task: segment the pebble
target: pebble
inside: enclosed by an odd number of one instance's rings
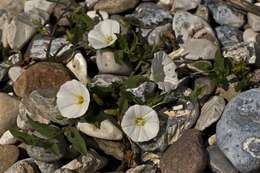
[[[209,152],[209,157],[211,170],[215,173],[238,173],[238,172],[229,161],[221,151],[218,147],[217,145],[212,145],[207,148],[208,154]]]
[[[22,12],[24,8],[24,3],[25,3],[24,1],[8,0],[2,0],[0,3],[0,9],[3,9],[7,11],[9,16],[11,16],[9,17],[15,16]]]
[[[247,14],[248,22],[248,23],[252,29],[256,32],[260,31],[260,17],[254,14],[250,13]],[[255,5],[260,6],[260,3],[256,3]]]
[[[243,32],[243,41],[246,42],[250,43],[251,42],[256,42],[256,37],[260,35],[251,28],[249,28],[247,29]]]
[[[0,145],[11,145],[16,143],[17,141],[15,137],[11,134],[9,130],[5,131],[7,132],[4,132],[0,139]]]
[[[172,32],[171,24],[167,23],[169,24],[162,25],[157,27],[149,33],[147,40],[148,40],[149,45],[153,46],[157,46],[161,45],[164,41],[163,38],[164,34],[168,32]]]
[[[35,161],[35,163],[36,163],[38,167],[41,172],[42,173],[53,173],[62,166],[62,163],[60,162],[56,162],[50,163],[39,161]]]
[[[0,145],[0,172],[2,173],[8,169],[9,167],[13,165],[18,158],[19,154],[19,150],[16,146],[12,145]]]
[[[224,112],[220,120],[217,125],[216,135],[217,139],[217,144],[221,150],[225,155],[239,171],[245,173],[260,170],[259,139],[260,134],[259,115],[260,89],[252,89],[238,95],[229,102],[225,108]]]
[[[94,76],[94,78],[92,78],[92,80],[91,84],[95,86],[95,85],[100,86],[106,87],[110,85],[114,82],[121,82],[127,79],[127,77],[126,76],[122,76],[107,74],[101,74]]]
[[[108,12],[110,14],[115,14],[127,11],[128,10],[133,9],[139,2],[139,0],[102,0],[97,2],[94,7],[95,10],[99,10]]]
[[[217,36],[218,39],[223,47],[233,46],[234,45],[238,43],[243,42],[243,32],[241,31],[237,28],[229,26],[219,26],[215,28]]]
[[[167,92],[173,90],[174,88],[175,90],[178,85],[179,80],[178,79],[178,75],[176,71],[177,66],[175,64],[164,51],[161,51],[154,54],[154,59],[152,60],[151,71],[150,79],[158,84],[159,88]]]
[[[195,14],[200,17],[204,19],[205,21],[209,21],[209,11],[207,7],[208,6],[202,5],[200,4],[197,9]]]
[[[41,173],[38,168],[36,164],[33,159],[29,159],[31,158],[27,159],[21,160],[17,162],[13,165],[7,170],[3,173]]]
[[[87,155],[82,155],[63,166],[62,169],[66,169],[78,172],[79,173],[95,173],[100,169],[104,167],[107,163],[107,160],[99,155],[98,153],[91,149],[92,150],[89,150]]]
[[[63,65],[56,63],[45,62],[42,62],[35,64],[30,67],[25,71],[22,74],[15,82],[14,85],[14,90],[17,96],[23,97],[30,94],[33,90],[37,89],[54,88],[58,89],[62,84],[71,79],[68,73]]]
[[[201,110],[201,113],[199,118],[196,124],[195,128],[201,131],[205,130],[206,128],[210,126],[214,123],[218,121],[221,116],[223,111],[225,107],[225,101],[222,97],[218,96],[213,96],[209,101],[204,104]]]
[[[175,13],[173,21],[173,30],[175,31],[175,35],[178,43],[179,43],[182,48],[184,43],[189,43],[190,39],[206,39],[212,42],[217,44],[218,42],[215,36],[214,32],[207,22],[200,17],[197,16],[185,11],[179,10]]]
[[[175,0],[173,4],[172,10],[176,10],[180,9],[187,10],[191,10],[197,8],[197,7],[201,2],[201,0]]]
[[[217,0],[217,3],[215,0],[214,2],[209,4],[208,6],[213,15],[214,20],[219,24],[222,25],[226,25],[239,28],[243,26],[245,22],[245,17],[240,11],[230,7],[224,3],[221,3],[223,2]]]
[[[208,77],[201,77],[196,79],[194,85],[195,85],[194,88],[202,88],[202,90],[200,94],[199,93],[198,97],[200,104],[204,104],[208,99],[215,91],[216,90],[216,86],[215,82]]]
[[[21,102],[14,97],[12,97],[5,93],[0,93],[0,130],[0,135],[1,135],[7,130],[16,126],[16,121],[19,111],[19,103]]]
[[[126,64],[125,63],[121,64],[117,63],[114,56],[114,53],[110,51],[98,51],[97,54],[96,61],[99,72],[99,73],[106,74],[110,74],[125,75],[129,75],[131,72],[131,68]]]
[[[172,20],[172,16],[170,12],[170,11],[164,9],[158,5],[154,3],[150,2],[144,2],[146,3],[142,3],[136,8],[134,13],[129,15],[126,15],[127,20],[128,20],[132,23],[139,26],[139,25],[143,28],[154,28],[154,27],[168,23]]]
[[[210,146],[216,144],[216,134],[213,135],[208,138],[208,143]]]
[[[13,66],[15,67],[11,67],[8,72],[8,74],[9,78],[13,81],[11,82],[15,82],[21,74],[25,71],[22,67],[18,66]]]
[[[156,173],[158,172],[157,168],[151,165],[147,164],[142,164],[144,165],[139,165],[134,168],[132,168],[126,171],[126,173]]]
[[[82,132],[89,136],[91,136],[97,138],[109,140],[121,140],[123,137],[122,131],[117,127],[109,120],[105,120],[101,122],[100,127],[100,128],[97,127],[93,124],[85,122],[80,122],[77,124],[77,128]]]
[[[204,147],[203,142],[202,135],[200,131],[193,129],[191,130],[187,130],[179,140],[171,145],[165,152],[162,156],[161,159],[160,166],[162,173],[199,173],[203,172],[206,167],[208,159],[207,158],[207,153]]]

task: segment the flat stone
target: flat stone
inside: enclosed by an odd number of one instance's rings
[[[1,135],[7,130],[16,126],[16,121],[19,111],[19,105],[20,101],[15,98],[10,96],[5,93],[0,93],[0,108],[1,106],[0,113],[0,135]]]
[[[135,25],[141,26],[143,28],[153,28],[157,26],[165,24],[170,22],[172,18],[170,11],[166,10],[154,3],[150,2],[144,2],[146,3],[142,3],[136,8],[134,13],[129,15],[126,15],[127,20],[128,20]]]
[[[63,170],[64,168],[69,170],[78,172],[79,173],[95,173],[100,169],[104,167],[107,163],[107,161],[106,159],[102,157],[97,153],[93,150],[89,150],[87,155],[83,155],[78,157],[62,167]]]
[[[217,0],[218,1],[212,1],[212,3],[208,4],[208,6],[213,15],[214,20],[219,24],[222,25],[226,25],[236,27],[238,28],[243,26],[245,22],[245,16],[240,11],[228,6],[227,4]]]
[[[5,171],[15,163],[15,162],[18,158],[19,154],[19,150],[16,146],[12,145],[0,145],[0,171],[1,173]]]
[[[114,14],[124,12],[128,10],[133,9],[139,2],[139,0],[101,0],[96,3],[94,7],[95,10],[99,10],[108,12],[110,14]]]
[[[77,124],[77,128],[82,132],[89,136],[90,136],[102,139],[113,140],[121,140],[123,137],[122,131],[117,127],[109,120],[105,120],[101,122],[100,127],[100,128],[97,127],[93,124],[85,122],[80,122]]]
[[[0,139],[0,145],[8,145],[15,144],[17,141],[15,137],[11,134],[9,130],[5,131],[7,132],[4,132]]]
[[[234,27],[228,26],[220,26],[215,28],[217,35],[218,40],[220,41],[221,45],[225,47],[229,46],[233,46],[233,45],[238,43],[243,42],[243,32],[238,29]]]
[[[67,81],[71,79],[68,73],[63,65],[55,63],[44,62],[40,62],[30,67],[24,72],[22,74],[15,82],[14,85],[14,90],[17,95],[21,97],[23,97],[29,94],[34,90],[39,89],[54,88],[59,89],[60,86]]]
[[[187,54],[185,57],[186,59],[193,60],[200,60],[198,59],[207,60],[211,60],[215,59],[217,52],[218,54],[219,48],[217,45],[210,41],[206,39],[191,39],[183,45],[185,52],[187,52]]]
[[[172,10],[182,9],[187,10],[195,9],[201,2],[201,0],[175,0],[173,4]]]
[[[212,145],[207,148],[209,155],[209,157],[211,169],[214,173],[238,173],[238,172],[229,161],[221,151],[218,147],[217,145]]]
[[[216,135],[217,139],[217,144],[221,150],[225,155],[239,171],[244,173],[255,172],[260,172],[260,157],[259,153],[260,147],[260,138],[259,140],[260,134],[259,115],[260,89],[252,89],[238,95],[229,102],[225,108],[224,112],[222,116],[217,125]]]
[[[13,165],[7,170],[3,173],[42,173],[39,170],[37,166],[33,160],[34,159],[23,159],[25,160],[21,160],[17,162]]]
[[[218,121],[219,117],[220,118],[225,107],[225,101],[222,97],[218,96],[213,96],[208,102],[204,104],[201,110],[201,113],[199,118],[196,124],[195,128],[202,131],[206,129],[208,127],[214,123]]]
[[[160,165],[162,173],[201,173],[206,167],[208,159],[207,158],[207,154],[205,149],[203,145],[203,141],[201,133],[197,130],[193,129],[191,130],[187,130],[179,140],[171,145],[165,152],[162,156]]]
[[[216,44],[218,43],[214,32],[208,23],[203,19],[202,18],[185,11],[179,10],[175,13],[173,21],[173,29],[175,33],[177,40],[177,41],[182,48],[183,44],[187,43],[192,39],[206,39]]]

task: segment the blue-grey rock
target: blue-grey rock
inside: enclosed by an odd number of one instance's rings
[[[217,143],[220,149],[238,170],[243,173],[260,172],[260,89],[252,89],[247,91],[240,94],[232,99],[225,108],[224,112],[220,120],[217,125],[216,135]]]
[[[126,17],[131,23],[139,25],[144,28],[153,28],[156,26],[160,25],[165,24],[171,21],[172,17],[170,11],[164,9],[156,4],[151,2],[146,2],[148,3],[142,3],[136,8],[134,13],[129,15],[126,15]]]
[[[175,33],[177,41],[180,45],[181,46],[186,43],[191,39],[206,39],[212,42],[217,44],[218,42],[215,36],[214,32],[208,23],[202,18],[198,16],[192,14],[186,11],[185,11],[180,10],[175,13],[173,21],[173,29]]]
[[[238,43],[243,42],[243,32],[238,29],[234,27],[228,26],[220,26],[215,28],[218,40],[220,41],[221,45],[225,47],[228,46],[233,46],[233,45]]]
[[[238,172],[229,161],[221,151],[218,147],[217,145],[212,145],[207,148],[208,154],[209,152],[209,157],[211,170],[215,173],[238,173]]]
[[[230,7],[226,4],[221,2],[218,0],[217,0],[208,4],[208,6],[212,14],[214,19],[218,24],[223,25],[227,25],[235,27],[242,27],[245,22],[245,15],[243,14],[239,11],[235,9]]]

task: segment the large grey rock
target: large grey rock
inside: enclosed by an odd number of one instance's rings
[[[114,14],[124,12],[128,10],[133,9],[139,2],[139,0],[101,0],[96,3],[94,7],[95,10],[99,10],[108,12],[110,14]]]
[[[62,167],[62,169],[67,169],[73,171],[75,171],[79,173],[95,173],[100,169],[104,167],[107,163],[107,162],[106,158],[101,157],[100,155],[93,150],[89,150],[87,155],[83,155],[78,157]]]
[[[213,15],[214,20],[219,24],[222,25],[226,25],[240,28],[245,22],[245,17],[240,11],[230,7],[227,4],[223,3],[222,2],[217,0],[218,1],[214,1],[208,5],[209,8]]]
[[[5,93],[0,93],[0,135],[1,135],[7,130],[16,126],[16,120],[19,113],[19,105],[20,101],[17,99],[8,95]]]
[[[13,165],[7,170],[3,173],[41,173],[38,168],[36,164],[33,159],[25,159],[17,162]]]
[[[220,118],[225,107],[225,101],[222,97],[218,96],[214,96],[214,97],[210,99],[207,103],[204,104],[201,110],[201,113],[199,118],[196,124],[195,128],[202,131],[204,130],[211,125],[216,122]]]
[[[199,17],[188,12],[179,10],[175,13],[173,21],[173,29],[175,32],[176,38],[180,45],[181,46],[183,46],[184,43],[189,42],[190,39],[206,39],[213,42],[213,43],[217,43],[218,42],[215,36],[214,32],[208,23],[200,17]]]
[[[218,147],[217,145],[212,145],[207,148],[209,155],[209,157],[211,169],[214,173],[238,173],[238,172],[229,161],[221,151]]]
[[[141,27],[146,28],[152,28],[156,26],[164,24],[170,22],[172,18],[170,11],[168,11],[162,8],[156,4],[151,2],[146,2],[148,3],[142,3],[136,8],[134,13],[129,15],[126,15],[126,18],[134,24],[140,25]]]
[[[252,89],[247,91],[240,94],[234,98],[228,103],[220,120],[217,125],[216,135],[217,139],[217,143],[220,149],[238,170],[243,173],[256,172],[260,172],[260,123],[259,119],[260,119],[259,107],[260,99],[260,89]]]
[[[243,32],[238,29],[234,27],[228,26],[220,26],[215,28],[217,35],[218,40],[220,41],[221,45],[225,47],[227,46],[231,46],[235,44],[239,43],[243,41]]]

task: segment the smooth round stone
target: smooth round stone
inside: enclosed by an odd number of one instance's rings
[[[11,67],[8,72],[8,75],[10,79],[14,82],[15,82],[18,77],[25,71],[22,67],[16,66],[12,67]]]
[[[19,111],[19,103],[21,102],[13,97],[12,97],[5,93],[0,93],[0,135],[1,135],[7,130],[16,126],[16,121]]]
[[[77,124],[77,128],[82,132],[89,136],[90,136],[102,139],[113,140],[121,140],[123,137],[122,131],[118,128],[109,120],[105,120],[101,122],[100,127],[100,128],[97,127],[93,124],[85,122],[80,122]]]
[[[235,97],[228,103],[220,120],[217,125],[216,136],[218,145],[221,150],[232,163],[239,171],[243,173],[256,172],[260,172],[260,89],[252,89],[242,93]]]
[[[13,165],[18,158],[19,154],[19,150],[16,146],[12,145],[0,145],[0,172],[2,173],[8,169],[9,167]]]
[[[127,75],[131,73],[131,69],[128,65],[123,63],[124,64],[118,64],[115,59],[114,54],[113,52],[109,51],[98,51],[97,54],[96,61],[98,68],[99,72],[103,74],[114,74],[123,75]]]

